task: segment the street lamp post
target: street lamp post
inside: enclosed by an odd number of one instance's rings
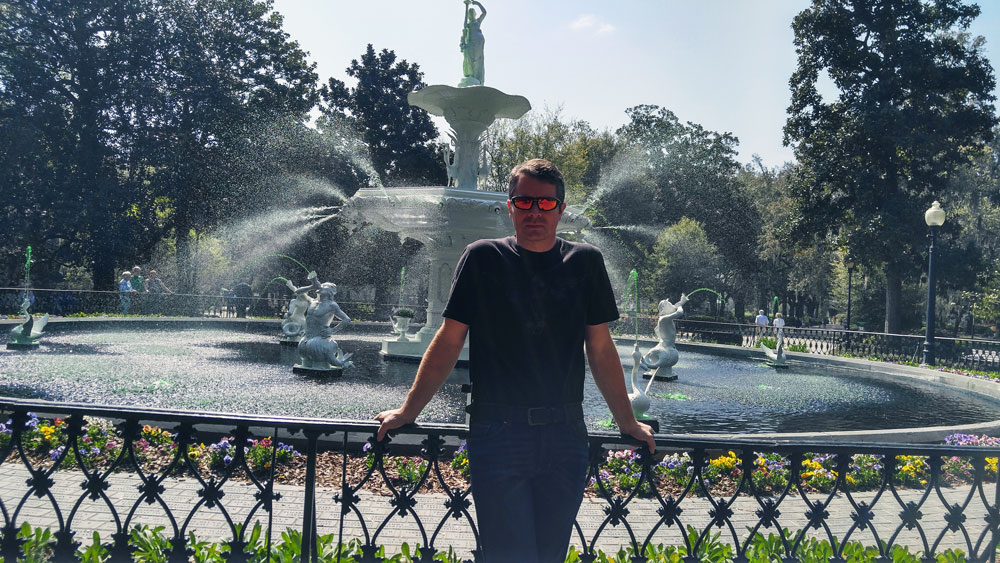
[[[847,261],[846,265],[848,273],[848,299],[847,303],[846,326],[846,330],[851,331],[851,317],[852,277],[855,264],[851,261]]]
[[[939,202],[935,200],[932,205],[925,213],[925,221],[930,230],[930,244],[928,258],[928,289],[925,338],[923,350],[923,360],[921,365],[927,366],[934,365],[935,313],[935,288],[934,265],[934,251],[937,228],[943,225],[946,215]]]

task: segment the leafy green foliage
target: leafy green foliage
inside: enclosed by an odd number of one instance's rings
[[[344,129],[356,132],[367,149],[379,181],[385,185],[443,185],[446,177],[443,161],[436,153],[431,143],[439,133],[425,110],[409,105],[406,94],[426,86],[418,64],[397,59],[395,52],[387,49],[377,52],[370,43],[359,60],[354,58],[346,70],[347,74],[358,81],[355,87],[349,88],[340,80],[331,77],[319,92],[322,99],[320,127],[342,135]]]
[[[650,258],[651,273],[646,279],[647,291],[649,295],[672,296],[700,287],[710,287],[716,283],[722,274],[721,259],[717,247],[708,238],[701,224],[687,217],[682,217],[679,221],[664,229],[658,236]]]
[[[934,199],[949,200],[941,181],[969,159],[965,148],[987,141],[997,120],[991,102],[995,80],[979,39],[971,39],[965,32],[980,8],[954,0],[919,2],[879,0],[846,4],[835,0],[817,0],[793,20],[799,66],[791,77],[792,101],[785,129],[785,142],[794,145],[800,165],[791,189],[798,208],[791,234],[806,244],[831,237],[835,245],[846,248],[855,260],[869,267],[884,269],[886,276],[886,331],[900,331],[900,293],[904,277],[920,270],[925,242],[913,234],[926,232],[922,214]],[[834,100],[823,97],[817,85],[827,75],[838,91]],[[946,224],[946,234],[955,226]]]

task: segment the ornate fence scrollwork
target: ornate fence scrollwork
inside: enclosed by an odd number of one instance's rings
[[[397,548],[400,537],[386,535],[405,523],[408,543],[418,545],[423,561],[458,542],[469,561],[481,559],[469,485],[455,486],[442,472],[467,430],[459,425],[423,425],[406,428],[388,441],[374,441],[375,423],[212,414],[131,408],[97,407],[30,400],[0,399],[5,443],[0,444],[0,515],[0,556],[15,561],[25,542],[17,533],[24,523],[53,530],[52,552],[57,561],[78,561],[78,548],[96,526],[112,560],[130,560],[137,547],[129,538],[134,526],[155,523],[164,526],[171,561],[187,560],[195,551],[194,537],[215,540],[229,550],[230,560],[242,560],[250,546],[270,548],[287,527],[301,532],[303,561],[317,560],[317,537],[333,533],[339,542],[357,538],[364,561],[378,561],[379,544]],[[635,555],[659,544],[682,546],[687,554],[703,554],[711,545],[727,544],[735,560],[746,560],[756,540],[769,534],[781,559],[798,560],[806,543],[826,539],[834,548],[830,561],[844,561],[849,542],[860,540],[888,561],[898,545],[929,558],[956,548],[969,560],[994,560],[1000,532],[1000,490],[997,486],[998,447],[800,443],[672,437],[657,438],[657,454],[632,449],[621,436],[604,433],[591,435],[590,491],[572,536],[585,561],[595,561],[599,549],[614,551],[628,546]],[[278,437],[302,451],[304,470],[294,485],[277,482]],[[195,452],[204,452],[203,441],[219,439],[231,454],[223,467],[208,471]],[[402,485],[387,467],[396,454],[412,455],[419,463],[411,482]],[[114,446],[105,457],[93,453],[93,430],[112,420]],[[40,443],[58,427],[58,447],[40,457]],[[348,472],[348,460],[371,460],[365,471]],[[163,438],[155,450],[146,442],[151,434]],[[249,533],[256,523],[264,530],[260,537]],[[613,463],[630,471],[609,471]],[[429,482],[438,493],[426,493]]]

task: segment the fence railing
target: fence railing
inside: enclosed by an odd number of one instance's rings
[[[170,561],[185,561],[206,540],[216,540],[229,551],[229,560],[246,560],[247,549],[272,549],[285,527],[301,532],[301,561],[319,560],[317,537],[333,533],[340,545],[356,537],[365,561],[382,561],[377,546],[404,540],[419,546],[423,562],[457,544],[460,556],[481,560],[470,487],[445,478],[467,429],[456,424],[408,426],[385,443],[373,440],[376,423],[264,417],[89,406],[0,398],[0,472],[1,554],[7,562],[19,558],[26,539],[17,533],[22,524],[50,528],[53,561],[79,561],[81,540],[97,536],[113,561],[130,560],[140,547],[129,535],[138,525],[163,526]],[[631,549],[637,555],[658,544],[681,546],[690,562],[724,544],[737,562],[767,544],[772,556],[790,562],[804,559],[807,546],[824,541],[830,550],[821,559],[843,562],[855,545],[865,545],[882,560],[893,560],[902,549],[927,561],[956,549],[969,561],[994,561],[1000,533],[1000,496],[996,466],[1000,448],[927,445],[843,444],[658,437],[656,455],[625,448],[629,441],[610,433],[591,434],[591,484],[571,539],[591,562],[599,550]],[[395,455],[419,456],[400,464]],[[262,533],[250,535],[256,523]]]
[[[919,363],[922,358],[924,336],[850,331],[822,328],[802,328],[785,326],[783,330],[785,350],[818,354],[857,357],[881,361]],[[936,365],[961,369],[1000,372],[1000,341],[960,338],[936,337],[934,350]],[[678,340],[735,345],[752,348],[758,347],[762,337],[776,338],[774,326],[761,327],[756,325],[680,319],[675,321]],[[654,331],[656,318],[640,317],[637,324],[634,318],[621,318],[612,328],[621,335],[633,334],[637,325],[640,336],[648,337]]]
[[[287,309],[289,296],[280,293],[267,296],[239,297],[224,295],[183,294],[175,293],[139,293],[121,294],[115,291],[73,290],[52,290],[31,288],[29,295],[31,312],[35,314],[47,313],[59,316],[113,314],[211,317],[281,317]],[[352,319],[364,321],[387,321],[395,305],[339,300],[338,304]],[[23,288],[0,288],[0,315],[16,315],[26,295]],[[426,307],[404,304],[416,313],[415,322],[423,322]]]
[[[924,336],[891,334],[816,328],[799,328],[785,326],[785,350],[819,354],[858,357],[882,361],[903,362],[920,362]],[[283,296],[236,298],[221,296],[181,294],[143,294],[127,295],[129,314],[210,317],[235,317],[240,316],[281,317],[289,300]],[[31,289],[32,312],[68,316],[75,314],[116,314],[124,312],[121,295],[117,292]],[[1000,372],[1000,341],[962,338],[936,337],[935,342],[935,362],[940,366],[962,369]],[[757,348],[762,337],[775,337],[773,326],[761,327],[756,325],[681,319],[675,321],[678,340],[726,344]],[[393,305],[339,301],[340,306],[353,319],[361,321],[387,321]],[[656,317],[641,316],[637,319],[626,314],[612,325],[612,330],[620,335],[638,334],[648,338],[654,335]],[[0,314],[13,315],[18,312],[25,295],[24,290],[16,288],[0,288]],[[416,314],[415,323],[423,322],[426,308],[407,304]]]

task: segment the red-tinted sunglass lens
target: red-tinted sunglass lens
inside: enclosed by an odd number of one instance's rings
[[[533,199],[529,197],[516,197],[511,200],[516,208],[523,210],[530,210],[533,203]]]
[[[537,202],[539,209],[543,211],[549,211],[555,209],[558,205],[558,200],[550,198],[538,198]]]

